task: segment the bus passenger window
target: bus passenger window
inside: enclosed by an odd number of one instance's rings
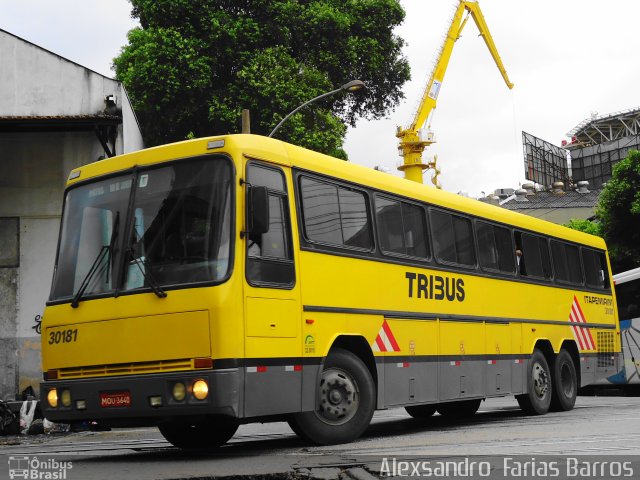
[[[551,249],[553,260],[554,269],[556,274],[556,280],[567,283],[578,285],[583,284],[582,271],[578,247],[554,240],[551,240]]]
[[[311,241],[334,245],[370,250],[372,246],[371,226],[367,209],[367,200],[364,193],[344,187],[331,184],[306,177],[301,177],[300,182],[301,201],[303,213],[303,221],[305,237]]]
[[[520,232],[516,232],[516,248],[522,251],[522,257],[520,261],[520,271],[521,275],[536,277],[547,280],[552,278],[552,269],[550,256],[546,238],[535,235],[525,234]],[[523,261],[527,268],[523,269]]]
[[[470,220],[464,217],[459,216],[436,210],[432,210],[431,217],[431,224],[434,237],[434,251],[437,261],[456,263],[460,265],[471,267],[475,266],[475,253],[472,229]]]
[[[510,230],[505,228],[479,221],[476,224],[476,232],[478,240],[479,252],[479,261],[480,265],[483,269],[496,270],[506,273],[514,273],[515,269],[515,264]]]
[[[425,211],[422,207],[376,195],[375,199],[376,205],[376,217],[381,250],[385,253],[398,254],[421,258],[427,258],[429,254],[427,236]]]
[[[365,249],[371,249],[371,238],[366,205],[366,199],[362,193],[343,188],[339,188],[339,200],[342,230],[345,245]]]
[[[586,282],[587,286],[600,289],[610,289],[606,259],[604,253],[584,248],[582,250],[582,256]]]

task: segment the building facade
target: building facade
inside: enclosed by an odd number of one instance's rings
[[[0,181],[0,366],[0,400],[15,400],[31,387],[36,394],[41,380],[40,339],[40,322],[50,288],[62,207],[64,185],[70,169],[107,157],[144,148],[140,129],[122,84],[116,80],[106,77],[7,32],[0,30]]]

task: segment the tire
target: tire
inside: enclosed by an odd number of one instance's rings
[[[295,413],[290,421],[292,428],[299,436],[319,445],[327,445],[351,442],[357,438],[366,430],[374,413],[376,402],[376,394],[375,385],[369,371],[363,362],[357,356],[346,350],[337,348],[332,350],[326,360],[317,393],[319,407],[316,411]]]
[[[175,420],[158,426],[161,433],[172,445],[182,449],[195,449],[214,448],[222,445],[232,438],[239,426],[238,422],[233,418],[226,416],[217,416],[195,421]]]
[[[552,393],[552,397],[550,409],[554,411],[568,411],[573,409],[576,401],[578,386],[578,382],[575,364],[570,354],[565,349],[561,349],[555,360],[551,377],[553,386]]]
[[[294,417],[292,415],[287,421],[288,424],[294,433],[300,438],[306,441],[311,441],[304,433],[298,425]]]
[[[406,412],[412,417],[420,419],[428,418],[432,416],[436,412],[436,408],[437,408],[435,404],[430,404],[428,405],[421,405],[409,406],[405,407]]]
[[[539,349],[535,349],[529,361],[527,372],[527,394],[515,396],[523,412],[532,415],[541,415],[546,413],[550,407],[553,389],[550,370],[547,361],[543,354]]]
[[[466,400],[454,402],[449,402],[440,404],[437,406],[437,410],[441,415],[451,417],[464,417],[473,416],[477,411],[481,403],[481,399],[475,399],[471,400]]]

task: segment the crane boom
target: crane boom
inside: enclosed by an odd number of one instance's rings
[[[513,84],[509,79],[479,5],[476,0],[460,0],[453,17],[445,39],[437,56],[436,61],[413,119],[409,127],[405,129],[399,127],[396,135],[400,140],[399,147],[405,162],[398,168],[404,172],[407,179],[422,183],[422,170],[432,168],[436,171],[433,182],[440,189],[437,179],[439,172],[434,161],[427,164],[422,163],[422,154],[425,148],[435,142],[431,135],[421,135],[421,130],[435,109],[438,95],[452,52],[455,43],[459,38],[470,15],[473,19],[486,45],[508,88],[512,88]],[[467,15],[462,18],[466,11]]]

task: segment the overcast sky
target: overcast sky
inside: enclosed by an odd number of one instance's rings
[[[440,179],[444,189],[455,192],[464,191],[474,196],[503,187],[517,187],[524,179],[521,134],[523,130],[558,145],[569,130],[594,112],[604,114],[640,106],[640,38],[637,33],[640,16],[640,0],[481,0],[481,7],[514,87],[511,91],[507,89],[471,19],[455,47],[441,90],[432,126],[438,141],[426,151],[427,158],[437,153],[442,172]],[[104,75],[113,76],[111,61],[126,42],[126,32],[136,24],[130,17],[130,4],[125,0],[0,0],[0,27]],[[401,159],[397,153],[396,126],[409,123],[458,0],[401,0],[408,16],[397,32],[408,44],[404,52],[410,62],[413,80],[404,87],[406,99],[387,119],[360,123],[348,133],[346,147],[351,161],[368,166],[383,165],[394,171]]]

